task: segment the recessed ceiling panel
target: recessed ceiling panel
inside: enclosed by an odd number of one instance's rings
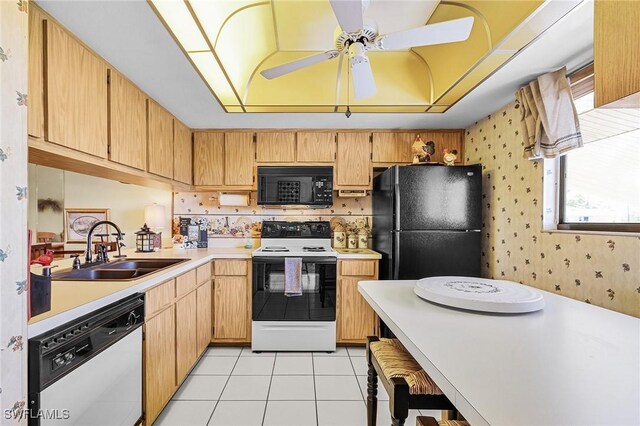
[[[369,0],[364,12],[365,28],[363,32],[351,35],[342,34],[329,0],[191,0],[150,0],[155,10],[226,111],[231,112],[323,112],[344,111],[348,104],[354,112],[423,112],[442,113],[465,96],[578,4],[581,0],[546,1],[538,0],[503,1],[499,0],[431,1],[397,0]],[[402,51],[383,51],[378,36],[387,34],[473,16],[473,25],[468,39],[464,41],[417,47]],[[377,89],[374,95],[357,100],[351,81],[348,50],[337,52],[335,58],[267,80],[260,72],[309,56],[336,49],[336,37],[347,37],[339,46],[362,42],[365,48],[351,52],[357,60],[369,60]]]

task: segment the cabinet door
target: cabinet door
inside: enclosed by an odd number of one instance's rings
[[[145,322],[144,355],[144,376],[145,408],[146,424],[151,425],[175,391],[176,386],[175,375],[176,370],[175,355],[175,340],[176,336],[174,310],[174,305]]]
[[[248,339],[248,331],[250,315],[247,292],[249,291],[246,277],[236,277],[216,276],[214,283],[214,339],[244,340]]]
[[[45,20],[46,59],[45,66],[47,100],[46,117],[46,137],[48,141],[103,158],[107,158],[107,65],[59,26],[49,20]]]
[[[334,163],[336,155],[336,134],[328,132],[297,132],[297,162],[320,163]]]
[[[190,129],[179,121],[174,118],[174,180],[188,184],[192,184],[192,135]]]
[[[212,333],[212,287],[211,280],[197,288],[197,322],[196,326],[197,334],[197,353],[198,355],[204,351],[211,341]]]
[[[253,133],[225,133],[225,164],[224,177],[225,185],[234,186],[252,186],[254,182],[254,156]]]
[[[372,156],[373,163],[412,163],[411,147],[417,134],[406,132],[389,132],[387,133],[373,133]]]
[[[109,160],[146,171],[147,147],[147,112],[146,95],[114,69],[109,69],[109,90],[110,134],[110,149]]]
[[[371,182],[372,167],[371,160],[370,133],[338,133],[336,169],[336,187],[368,187]]]
[[[375,313],[359,292],[357,287],[359,281],[372,278],[350,277],[341,277],[339,280],[339,330],[338,334],[341,341],[364,341],[366,337],[375,334]]]
[[[463,131],[452,131],[448,132],[425,132],[420,134],[424,142],[433,141],[435,146],[435,152],[430,161],[437,162],[443,162],[443,149],[449,149],[449,151],[456,150],[457,154],[456,164],[463,164],[463,140],[464,138]]]
[[[28,29],[29,33],[28,60],[28,104],[27,102],[28,113],[27,117],[28,123],[28,135],[41,139],[44,135],[44,65],[43,61],[44,55],[43,34],[44,16],[38,7],[31,3],[29,6],[29,16]]]
[[[220,186],[224,185],[224,165],[225,161],[224,157],[225,137],[224,133],[206,133],[198,132],[194,134],[194,185],[206,186]]]
[[[196,310],[197,304],[196,292],[194,291],[177,301],[175,306],[176,312],[176,345],[175,349],[176,357],[176,382],[180,383],[194,364],[198,356],[197,329],[196,330],[197,318]]]
[[[287,163],[295,161],[295,133],[275,133],[258,133],[256,140],[256,161],[259,163]]]
[[[148,172],[171,179],[173,178],[173,117],[163,108],[158,105],[155,101],[149,100],[148,103]]]

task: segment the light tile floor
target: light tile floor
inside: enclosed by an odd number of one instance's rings
[[[364,348],[339,348],[333,353],[303,353],[275,352],[252,353],[249,348],[229,347],[218,347],[209,349],[153,425],[203,426],[366,426],[366,375],[367,369]],[[383,387],[379,384],[378,425],[385,426],[391,423],[387,402],[388,398]],[[421,414],[440,418],[440,412],[411,410],[406,426],[415,426],[415,417]]]

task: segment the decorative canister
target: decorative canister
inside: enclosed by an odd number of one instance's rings
[[[344,228],[342,225],[338,224],[335,228],[333,234],[333,247],[336,248],[345,248],[346,246],[346,233]]]
[[[365,229],[361,229],[358,234],[358,248],[363,249],[367,249],[368,247],[368,237],[369,237],[367,232]]]
[[[354,249],[358,247],[358,235],[354,233],[350,233],[348,237],[348,248],[350,249]]]

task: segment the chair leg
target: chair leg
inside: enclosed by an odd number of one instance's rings
[[[394,426],[404,426],[405,424],[406,419],[396,419],[392,417],[392,421],[391,425]]]
[[[377,418],[377,400],[378,376],[372,363],[370,361],[368,364],[367,393],[367,426],[376,426]]]

